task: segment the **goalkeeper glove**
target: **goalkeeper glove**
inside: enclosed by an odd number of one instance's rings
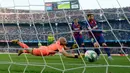
[[[73,49],[78,48],[78,45],[77,44],[73,44],[71,48]]]

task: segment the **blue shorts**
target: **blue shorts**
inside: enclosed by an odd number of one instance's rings
[[[80,47],[82,47],[83,39],[80,35],[79,37],[75,37],[75,39],[77,43]]]
[[[94,38],[92,38],[91,37],[91,42],[93,43],[97,42],[95,41],[98,40],[96,41],[100,44],[105,43],[105,40],[103,36],[102,35],[97,37],[96,38],[95,36],[96,40]]]

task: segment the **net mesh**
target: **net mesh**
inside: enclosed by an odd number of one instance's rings
[[[115,0],[117,4],[118,4],[120,8],[116,8],[110,9],[111,11],[108,9],[103,9],[101,3],[97,0],[95,1],[99,7],[100,9],[93,11],[95,10],[83,10],[81,4],[81,10],[63,10],[65,9],[58,11],[35,11],[31,9],[35,6],[43,8],[44,6],[45,1],[40,0],[42,4],[38,4],[34,5],[33,4],[31,0],[26,0],[27,4],[22,5],[15,3],[17,2],[16,0],[12,0],[12,2],[13,6],[10,6],[5,8],[3,1],[1,1],[0,5],[1,7],[0,12],[0,23],[1,21],[0,28],[0,37],[1,43],[2,45],[0,50],[1,52],[0,57],[1,55],[0,63],[1,67],[0,68],[0,72],[3,73],[8,73],[6,72],[13,73],[44,73],[116,73],[122,73],[122,71],[125,73],[129,73],[130,65],[130,56],[127,56],[130,52],[129,46],[124,46],[121,42],[127,43],[129,40],[129,32],[130,22],[128,18],[130,15],[129,11],[125,10],[125,8],[122,8],[120,2],[117,0]],[[64,36],[68,41],[69,39],[70,43],[75,40],[74,36],[73,35],[73,29],[72,31],[71,26],[74,17],[75,18],[79,18],[80,21],[84,21],[88,23],[87,18],[86,18],[88,13],[92,13],[96,16],[94,17],[100,22],[98,22],[101,29],[107,31],[104,34],[105,39],[110,41],[108,42],[114,41],[115,43],[114,47],[112,46],[108,47],[111,49],[111,53],[113,53],[117,55],[118,52],[120,52],[126,56],[113,56],[114,60],[110,61],[106,58],[108,57],[104,55],[105,53],[102,46],[99,47],[101,54],[101,56],[99,60],[95,62],[91,63],[87,62],[85,58],[77,59],[73,59],[67,58],[62,55],[59,53],[53,56],[33,56],[29,54],[24,54],[21,56],[17,56],[15,52],[22,48],[18,46],[11,43],[10,41],[15,39],[19,39],[21,42],[28,43],[30,46],[30,43],[34,45],[31,45],[32,48],[37,46],[37,42],[41,42],[44,46],[45,45],[47,38],[49,32],[51,32],[55,38],[55,42],[60,36]],[[89,45],[88,41],[90,41],[90,39],[86,36],[84,36],[84,40],[86,41],[88,45],[84,48],[87,49],[94,49],[94,47]],[[82,35],[86,35],[86,29],[84,24],[83,26],[83,30],[85,30]],[[81,52],[80,49],[81,47],[78,46],[78,51]],[[20,10],[20,8],[23,8],[28,10]],[[114,20],[117,19],[119,20]],[[95,37],[94,38],[96,41]]]

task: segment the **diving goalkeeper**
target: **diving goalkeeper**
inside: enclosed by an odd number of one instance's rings
[[[19,56],[23,53],[31,53],[32,55],[39,56],[46,56],[53,55],[58,52],[62,53],[63,55],[69,58],[79,58],[80,56],[81,55],[77,55],[71,54],[66,52],[65,50],[69,48],[67,47],[66,46],[67,42],[65,38],[64,37],[60,37],[55,43],[47,46],[41,46],[38,48],[31,48],[25,44],[21,42],[18,40],[12,40],[12,42],[17,44],[21,46],[23,49],[18,51],[18,56]]]

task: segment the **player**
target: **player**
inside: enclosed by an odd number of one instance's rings
[[[74,37],[77,43],[80,47],[84,47],[84,44],[82,34],[82,28],[80,24],[78,23],[78,19],[76,18],[75,17],[74,22],[71,27],[72,27],[73,32],[74,31],[73,35],[74,33]],[[85,53],[85,48],[84,51]]]
[[[49,33],[48,37],[47,38],[47,45],[49,45],[53,43],[54,42],[54,38],[52,33]],[[42,46],[42,43],[40,41],[38,44],[38,47]]]
[[[12,40],[13,43],[16,43],[20,45],[23,49],[21,50],[19,50],[18,55],[19,56],[23,53],[31,53],[32,55],[39,56],[45,56],[54,55],[57,51],[61,53],[65,56],[69,58],[77,58],[82,57],[77,55],[67,53],[67,52],[64,50],[69,48],[66,47],[67,42],[65,38],[64,37],[60,37],[55,43],[47,46],[41,46],[38,48],[31,48],[25,44],[17,40]]]
[[[47,40],[48,41],[48,45],[52,44],[54,42],[54,38],[52,33],[49,33]]]
[[[109,48],[107,48],[107,44],[105,43],[104,37],[103,37],[102,32],[104,32],[102,30],[99,30],[98,26],[95,19],[94,19],[94,15],[93,14],[89,14],[87,15],[88,21],[89,22],[89,25],[87,25],[87,29],[92,31],[92,33],[91,32],[88,32],[89,33],[89,36],[95,48],[98,48],[100,44],[101,46],[105,47],[104,49],[105,49],[106,52],[108,56],[108,59],[112,60],[112,58],[110,53],[110,49]],[[99,49],[95,49],[95,51],[98,54],[98,57],[100,55],[100,52]],[[95,36],[96,40],[94,39],[94,36]],[[93,33],[93,35],[92,34]],[[93,35],[95,35],[93,36]],[[98,40],[96,41],[96,40]]]

